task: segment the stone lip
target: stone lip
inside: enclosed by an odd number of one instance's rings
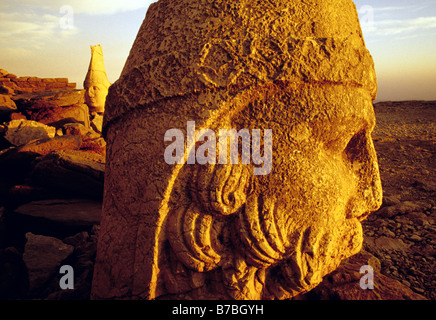
[[[334,6],[329,2],[291,0],[278,2],[273,6],[267,1],[258,1],[254,7],[247,1],[222,1],[218,4],[211,2],[196,8],[194,0],[179,3],[167,0],[150,5],[146,18],[139,32],[119,80],[111,86],[107,100],[104,127],[130,110],[146,108],[161,100],[207,91],[216,91],[223,89],[236,92],[256,88],[271,82],[312,83],[319,85],[334,84],[366,88],[374,100],[377,86],[372,58],[365,46],[355,6],[351,0],[337,0]]]

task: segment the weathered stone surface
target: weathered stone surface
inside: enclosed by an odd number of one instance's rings
[[[60,240],[55,238],[27,233],[26,236],[27,241],[25,247],[23,258],[28,271],[29,279],[29,291],[34,292],[40,288],[53,276],[59,273],[59,269],[61,262],[68,258],[73,253],[74,247],[64,243]]]
[[[0,94],[8,95],[12,95],[16,92],[11,88],[0,85]]]
[[[19,108],[25,110],[35,110],[40,109],[62,107],[74,105],[79,104],[83,104],[85,91],[83,90],[48,90],[46,91],[31,93],[20,94],[13,97],[14,100]]]
[[[30,142],[18,148],[18,152],[27,152],[36,153],[42,155],[46,155],[54,151],[69,150],[76,150],[80,149],[82,142],[81,136],[56,136],[58,137],[41,139]]]
[[[118,83],[109,93],[111,104],[119,106],[110,109],[105,118],[107,122],[138,106],[150,106],[154,102],[180,95],[220,88],[254,86],[275,81],[286,81],[297,83],[313,81],[362,86],[368,90],[373,99],[377,90],[372,59],[363,43],[362,34],[358,26],[355,6],[349,1],[325,1],[314,11],[312,2],[291,1],[275,2],[268,4],[254,4],[249,1],[241,1],[237,4],[222,1],[214,4],[208,3],[197,6],[197,0],[186,3],[175,4],[171,1],[164,1],[150,6],[146,20],[139,32]]]
[[[105,105],[106,97],[108,93],[108,89],[111,84],[110,83],[107,76],[104,63],[103,52],[100,44],[96,46],[91,46],[91,59],[88,71],[84,83],[84,87],[86,91],[85,96],[85,100],[91,111],[99,113],[103,113]]]
[[[363,242],[361,221],[381,205],[381,187],[376,156],[371,137],[375,121],[372,101],[375,97],[376,85],[373,61],[364,44],[355,6],[351,0],[307,1],[183,1],[162,0],[151,5],[119,80],[111,86],[106,104],[103,132],[108,143],[103,214],[93,284],[93,298],[252,299],[285,299],[310,290],[320,283],[323,277],[336,269],[342,260],[359,252]],[[216,164],[215,154],[208,165],[190,164],[168,165],[164,157],[166,146],[164,136],[170,129],[177,128],[187,137],[187,121],[195,121],[195,130],[209,129],[217,133],[222,129],[273,130],[271,172],[264,175],[254,175],[256,164]],[[198,143],[193,150],[198,151],[204,144]],[[190,151],[184,150],[186,160]]]
[[[414,292],[408,287],[393,279],[391,279],[380,273],[381,270],[380,261],[368,252],[363,251],[358,254],[342,262],[339,268],[324,278],[323,282],[308,294],[298,298],[303,299],[332,300],[426,300],[425,297]],[[361,279],[368,272],[360,273],[361,266],[371,266],[373,271],[373,289],[362,289],[361,284]]]
[[[52,199],[48,200],[44,200],[31,202],[23,205],[14,210],[15,214],[16,214],[38,218],[70,227],[91,227],[92,225],[100,223],[102,207],[101,208],[101,203],[102,202],[82,199]]]
[[[426,210],[429,206],[425,204],[420,203],[416,202],[406,201],[404,202],[398,203],[391,206],[387,206],[378,211],[377,214],[387,218],[392,218],[398,215],[403,215],[412,212],[417,212]]]
[[[9,74],[9,72],[3,69],[0,69],[0,77],[4,77]]]
[[[373,252],[376,252],[381,250],[384,251],[400,251],[405,253],[409,252],[410,244],[405,243],[402,239],[396,239],[389,237],[384,236],[378,237],[376,238],[367,236],[366,238],[365,236],[365,247],[366,247]]]
[[[98,198],[102,198],[105,166],[104,164],[105,158],[99,155],[81,151],[66,150],[51,153],[42,158],[35,166],[32,173],[32,181],[37,184],[51,189],[68,191],[71,194],[89,196]]]
[[[103,121],[103,115],[97,113],[93,113],[92,116],[90,125],[93,130],[99,133],[103,132],[102,131]]]
[[[101,135],[91,129],[86,127],[80,123],[68,123],[63,126],[66,135],[76,135],[81,137],[83,141],[91,140],[100,138],[102,136]]]
[[[19,77],[4,70],[0,75],[0,85],[6,88],[8,88],[19,93],[28,93],[44,91],[52,90],[56,90],[75,89],[77,84],[73,83],[69,83],[67,78],[49,78],[27,77]]]
[[[86,127],[89,127],[89,112],[88,108],[86,104],[79,105],[74,105],[66,107],[47,108],[38,110],[38,111],[29,113],[28,117],[32,120],[45,124],[57,127],[61,127],[67,123],[78,123],[82,124]]]
[[[83,141],[81,145],[81,150],[92,152],[102,156],[106,156],[106,142],[103,138],[100,138],[96,139]]]
[[[54,137],[56,132],[56,128],[35,121],[27,120],[13,120],[5,124],[7,130],[4,137],[12,144],[16,146],[22,145],[27,143],[33,140],[50,138]]]
[[[20,112],[14,112],[10,114],[10,118],[11,122],[13,120],[27,120],[27,117],[25,116]]]
[[[11,99],[9,95],[1,94],[0,95],[0,112],[4,112],[4,111],[8,112],[12,112],[16,110],[17,110],[17,108],[15,102]]]

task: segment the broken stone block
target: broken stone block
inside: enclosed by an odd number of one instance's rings
[[[27,143],[33,140],[49,138],[55,137],[56,132],[56,128],[34,121],[20,119],[22,120],[13,120],[5,124],[7,130],[4,136],[4,138],[12,144],[16,146],[22,145]]]
[[[74,252],[74,247],[64,243],[60,240],[56,238],[32,234],[34,233],[27,233],[26,236],[27,241],[25,247],[23,255],[23,259],[27,268],[29,277],[29,288],[30,292],[34,292],[43,287],[52,276],[59,273],[59,268],[62,262],[70,256]]]

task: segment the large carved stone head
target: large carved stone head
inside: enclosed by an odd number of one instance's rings
[[[194,0],[180,1],[162,0],[151,5],[120,78],[109,90],[103,129],[108,143],[104,207],[93,286],[93,298],[285,299],[312,289],[344,259],[360,251],[362,240],[361,220],[381,205],[381,188],[376,156],[371,137],[375,122],[372,101],[377,93],[373,61],[364,44],[355,7],[351,0],[307,1],[220,1]],[[230,142],[220,143],[220,135],[226,129]],[[231,151],[220,157],[227,145]]]

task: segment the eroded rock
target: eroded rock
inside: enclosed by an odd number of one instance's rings
[[[81,136],[57,136],[53,138],[48,138],[36,140],[28,143],[18,148],[17,147],[17,152],[23,152],[36,153],[40,155],[46,155],[54,151],[69,150],[76,150],[80,149],[82,142]]]
[[[49,189],[67,191],[71,194],[101,198],[103,193],[103,186],[105,166],[104,164],[105,160],[104,157],[95,153],[91,153],[78,150],[64,150],[50,153],[39,160],[33,169],[31,176],[34,183]]]
[[[50,222],[70,227],[90,227],[96,224],[99,224],[101,216],[101,202],[82,199],[51,199],[49,200],[43,200],[30,202],[21,206],[15,210],[15,214],[37,218]]]
[[[7,130],[4,136],[5,139],[9,141],[12,145],[19,146],[25,144],[31,141],[39,139],[54,138],[56,132],[56,128],[35,121],[27,120],[13,120],[5,124]]]
[[[360,253],[344,261],[337,270],[326,276],[321,284],[305,296],[300,299],[335,300],[427,300],[424,296],[416,293],[403,284],[382,274],[381,271],[380,261],[372,255],[362,250]],[[366,275],[368,271],[360,272],[363,266],[365,267],[370,266],[372,274],[372,288],[362,289],[362,277]],[[367,280],[363,285],[368,285]]]
[[[29,288],[30,292],[37,292],[37,290],[42,288],[54,275],[59,273],[59,268],[62,262],[70,256],[74,252],[74,247],[64,243],[60,240],[56,238],[32,234],[34,233],[27,233],[26,236],[27,241],[25,247],[23,258],[28,271],[29,279]]]
[[[12,112],[17,110],[17,108],[15,102],[11,99],[9,95],[5,94],[0,94],[0,112]]]
[[[29,93],[20,94],[13,97],[18,107],[22,110],[33,110],[51,108],[62,107],[85,103],[84,102],[84,90],[48,90],[44,91]]]

